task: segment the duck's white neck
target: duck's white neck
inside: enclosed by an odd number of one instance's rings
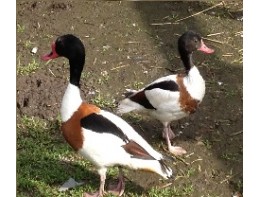
[[[76,86],[70,83],[69,84],[66,90],[62,100],[61,107],[61,116],[62,122],[66,122],[73,114],[79,107],[81,105],[82,101],[80,94],[80,89]]]
[[[190,70],[188,74],[184,79],[184,83],[187,89],[187,90],[191,96],[195,99],[202,101],[203,98],[205,94],[205,82],[202,76],[201,76],[199,71],[196,66],[193,66]]]

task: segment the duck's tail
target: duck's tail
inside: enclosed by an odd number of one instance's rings
[[[138,104],[132,101],[128,98],[127,98],[123,99],[123,100],[119,102],[117,110],[117,113],[120,114],[128,113],[135,110],[139,108],[140,108],[142,107]]]

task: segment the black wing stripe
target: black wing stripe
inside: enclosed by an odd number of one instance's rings
[[[173,81],[169,80],[168,81],[164,81],[160,82],[150,85],[143,90],[131,96],[130,94],[129,99],[141,105],[147,109],[156,109],[149,101],[146,96],[145,94],[145,90],[151,90],[157,88],[174,92],[177,91],[179,91],[179,87],[177,83]]]
[[[128,137],[124,134],[122,130],[119,128],[113,123],[108,119],[101,115],[94,113],[91,114],[81,119],[81,126],[86,129],[89,129],[95,132],[102,133],[110,133],[120,138],[124,141],[127,142],[129,141]]]
[[[169,80],[168,81],[164,81],[160,82],[150,85],[143,90],[151,90],[157,88],[165,90],[174,91],[172,92],[177,91],[179,91],[179,87],[177,83],[173,81]]]
[[[146,96],[144,92],[145,91],[140,91],[142,92],[139,92],[128,98],[134,102],[138,103],[139,104],[148,109],[156,109],[148,100],[146,97]]]

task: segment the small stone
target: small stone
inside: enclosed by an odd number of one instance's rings
[[[36,54],[38,50],[38,47],[34,47],[31,51],[31,53]]]
[[[201,141],[199,141],[198,140],[197,145],[201,146],[205,144]]]
[[[69,180],[64,183],[59,189],[59,191],[65,191],[71,188],[73,188],[77,186],[81,185],[85,182],[76,182],[73,178],[69,178]]]

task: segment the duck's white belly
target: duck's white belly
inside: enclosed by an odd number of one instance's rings
[[[180,106],[179,109],[175,110],[177,109],[170,109],[172,110],[168,109],[167,111],[161,110],[163,111],[159,110],[155,110],[150,112],[150,115],[162,122],[169,122],[171,121],[180,119],[185,117],[189,115],[189,113],[187,113],[181,110]]]
[[[84,141],[83,146],[79,151],[80,154],[89,160],[97,166],[106,166],[106,167],[118,164],[121,164],[121,161],[129,160],[129,156],[121,146],[125,144],[122,139],[111,134],[105,133],[101,133],[90,131],[92,130],[83,129]]]

